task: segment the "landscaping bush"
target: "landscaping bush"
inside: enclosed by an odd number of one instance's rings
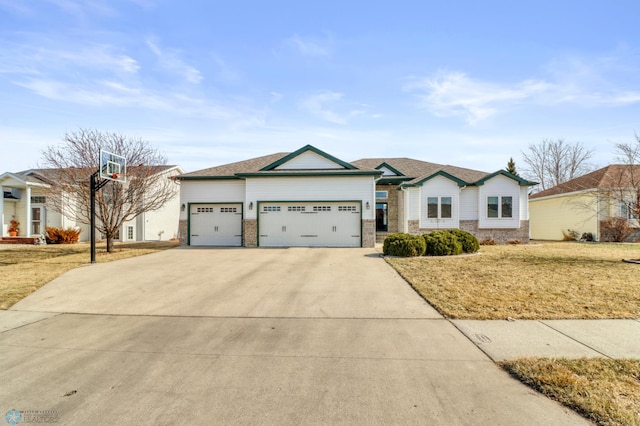
[[[67,228],[45,227],[46,234],[45,236],[47,244],[70,244],[78,242],[81,231],[81,229],[77,228]]]
[[[478,251],[480,246],[478,239],[472,234],[466,231],[458,229],[454,229],[449,231],[455,235],[457,239],[462,245],[462,249],[464,253],[474,253]]]
[[[481,246],[482,245],[489,246],[496,245],[496,241],[492,238],[489,237],[484,239],[479,242]]]
[[[425,240],[420,236],[402,233],[395,233],[397,234],[392,234],[386,237],[383,244],[383,253],[386,255],[407,257],[420,256],[424,255],[425,251]]]
[[[633,231],[633,229],[628,219],[621,217],[610,217],[601,221],[601,241],[623,242],[630,236]]]
[[[440,256],[461,254],[463,251],[461,242],[458,239],[455,234],[448,230],[441,230],[439,231],[433,231],[423,235],[426,246],[425,254],[429,256]]]

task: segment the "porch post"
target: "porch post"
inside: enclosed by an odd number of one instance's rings
[[[26,226],[27,228],[26,237],[30,237],[31,235],[32,226],[31,219],[31,188],[27,184],[26,189]]]
[[[5,224],[4,217],[4,189],[2,185],[0,185],[0,237],[1,239],[4,235],[4,222]]]

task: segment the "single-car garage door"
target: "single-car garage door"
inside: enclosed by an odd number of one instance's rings
[[[242,209],[241,204],[192,204],[190,207],[190,245],[195,246],[241,246],[242,242]]]
[[[266,247],[311,247],[315,246],[342,247],[361,247],[361,204],[357,202],[260,202],[259,207],[259,246]]]

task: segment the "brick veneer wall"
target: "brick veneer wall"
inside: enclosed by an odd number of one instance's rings
[[[485,229],[478,229],[478,221],[474,220],[460,220],[460,229],[470,232],[480,241],[491,238],[498,243],[505,243],[511,240],[518,240],[524,243],[529,243],[529,221],[520,221],[520,228],[516,229],[501,229],[497,228]],[[410,234],[418,235],[433,231],[436,229],[420,228],[418,220],[408,221],[408,230]]]
[[[518,240],[524,243],[529,243],[529,220],[520,220],[520,228],[516,229],[502,229],[498,228],[478,229],[478,221],[474,220],[460,220],[460,229],[467,231],[476,236],[480,241],[491,238],[498,243],[505,243],[511,240]]]
[[[398,219],[398,199],[399,197],[397,189],[397,185],[376,185],[376,191],[387,191],[388,195],[386,199],[382,199],[376,198],[376,202],[384,203],[388,203],[388,208],[387,212],[388,218],[388,233],[397,233],[399,228],[398,227],[399,220]],[[374,222],[374,233],[375,231],[375,220]]]

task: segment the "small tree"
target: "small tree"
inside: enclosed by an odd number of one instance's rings
[[[630,218],[640,219],[640,137],[635,133],[635,142],[620,142],[615,144],[617,160],[626,167],[620,169],[619,176],[615,176],[617,186],[612,192],[612,198],[620,204],[624,204]]]
[[[517,173],[515,162],[511,156],[507,164],[506,171],[516,176],[519,176],[518,171]]]
[[[572,144],[565,143],[564,139],[560,138],[556,140],[546,139],[538,144],[530,144],[528,148],[528,152],[523,152],[523,160],[528,167],[525,171],[525,177],[532,180],[539,182],[540,190],[544,190],[565,182],[594,170],[594,166],[587,161],[593,156],[594,151],[587,149],[579,142]]]
[[[176,195],[174,183],[165,175],[161,173],[167,159],[145,141],[139,139],[129,138],[117,133],[81,129],[74,132],[66,133],[62,143],[45,149],[43,153],[43,162],[45,167],[53,169],[49,171],[51,187],[47,194],[53,210],[84,224],[90,224],[90,176],[99,168],[99,150],[103,149],[125,157],[127,162],[127,183],[111,182],[96,194],[96,227],[107,239],[107,252],[113,252],[114,240],[123,223],[133,219],[142,213],[157,210]]]

